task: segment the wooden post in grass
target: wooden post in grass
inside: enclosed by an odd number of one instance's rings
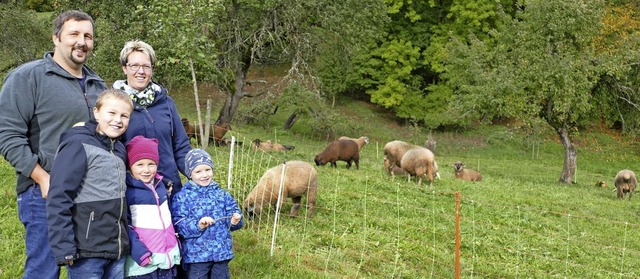
[[[211,133],[213,133],[210,128],[211,128],[211,99],[207,99],[206,107],[206,111],[204,127],[204,134],[202,144],[203,151],[204,150],[208,147],[208,143]]]
[[[230,151],[229,158],[228,177],[228,189],[230,190],[232,189],[231,182],[232,184],[232,179],[233,159],[234,155],[235,139],[236,141],[235,136],[232,136],[231,139]]]
[[[456,205],[456,227],[455,246],[456,244],[455,251],[455,278],[457,279],[461,278],[460,261],[460,248],[461,244],[460,227],[460,193],[456,191],[455,195]]]

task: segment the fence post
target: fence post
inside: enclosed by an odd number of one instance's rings
[[[282,163],[283,168],[282,170],[280,183],[278,193],[277,201],[276,210],[274,218],[274,225],[272,233],[272,238],[271,245],[270,256],[273,256],[274,252],[274,249],[276,233],[277,226],[279,214],[280,214],[282,195],[282,191],[284,184],[286,169],[286,162]]]
[[[461,244],[460,227],[460,193],[456,191],[455,195],[456,201],[456,227],[455,246],[456,244],[455,251],[455,278],[457,279],[461,278],[460,261],[460,248]]]

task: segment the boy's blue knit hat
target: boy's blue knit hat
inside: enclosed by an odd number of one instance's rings
[[[185,163],[186,177],[191,178],[192,171],[198,166],[203,164],[210,166],[213,171],[214,165],[212,161],[211,156],[205,151],[201,149],[191,149],[185,157]]]

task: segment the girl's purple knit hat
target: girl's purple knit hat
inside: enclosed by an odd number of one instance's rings
[[[144,136],[138,135],[133,138],[128,142],[126,146],[128,159],[128,163],[129,169],[136,162],[142,159],[149,159],[155,162],[157,166],[159,160],[158,143],[157,139],[153,138],[145,138]]]

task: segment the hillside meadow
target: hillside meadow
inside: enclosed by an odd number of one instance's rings
[[[432,188],[401,177],[392,178],[382,171],[382,148],[386,142],[397,139],[420,145],[429,137],[429,131],[417,127],[400,124],[383,111],[360,100],[338,99],[335,109],[357,130],[351,137],[368,136],[371,142],[362,149],[359,169],[346,169],[343,161],[337,167],[319,166],[319,188],[317,205],[314,218],[304,218],[305,209],[298,218],[287,217],[292,204],[289,199],[277,217],[274,209],[253,220],[246,219],[246,228],[233,233],[236,256],[230,265],[233,278],[455,278],[456,193],[460,194],[461,278],[640,278],[640,242],[635,233],[639,228],[640,196],[627,200],[616,199],[613,189],[613,176],[623,168],[640,171],[636,162],[640,149],[636,140],[595,125],[573,137],[578,150],[576,185],[557,184],[563,161],[563,148],[551,130],[543,126],[535,134],[522,132],[514,122],[491,125],[477,125],[461,131],[433,132],[432,136],[437,142],[436,159],[440,167],[441,179],[435,181]],[[328,138],[313,135],[304,117],[289,130],[283,130],[282,125],[288,116],[286,109],[282,110],[257,124],[234,124],[227,137],[233,136],[243,144],[235,148],[230,166],[230,147],[208,147],[215,161],[215,179],[241,203],[265,170],[284,161],[301,160],[313,163],[313,157],[325,147]],[[6,162],[0,163],[0,227],[0,278],[17,278],[21,276],[24,245],[23,228],[17,217],[14,171]],[[182,116],[194,121],[196,117],[192,91],[171,90]],[[472,183],[454,179],[452,163],[463,160],[467,166],[482,173],[484,182]],[[282,153],[254,151],[249,142],[257,138],[295,146],[294,150]],[[213,98],[215,116],[223,100],[204,91],[201,102]],[[608,189],[594,186],[600,180],[607,181]]]

